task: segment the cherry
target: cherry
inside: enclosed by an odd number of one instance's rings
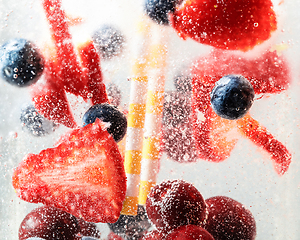
[[[204,227],[207,231],[211,233],[215,240],[242,240],[254,240],[256,235],[256,225],[255,220],[252,214],[244,205],[237,201],[231,198],[224,196],[215,196],[217,197],[212,197],[206,200],[206,202],[208,209],[208,217],[206,223]]]
[[[23,220],[19,228],[19,240],[26,240],[27,238],[34,237],[42,238],[46,240],[75,240],[76,236],[80,229],[79,225],[75,217],[68,213],[56,208],[48,206],[42,206],[31,211]]]
[[[165,239],[166,240],[214,240],[213,236],[207,231],[201,227],[194,225],[184,225],[186,226],[182,226],[169,233]]]
[[[168,232],[180,226],[190,224],[201,226],[207,215],[205,202],[200,192],[191,184],[182,180],[168,180],[157,185],[152,188],[150,192],[146,201],[146,208],[147,214],[149,218],[153,223],[159,231]]]

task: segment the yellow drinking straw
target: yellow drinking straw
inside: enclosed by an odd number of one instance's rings
[[[146,105],[146,110],[144,130],[144,135],[142,152],[141,173],[141,177],[139,193],[139,204],[143,206],[146,202],[147,196],[151,189],[156,183],[157,176],[159,169],[161,153],[160,155],[161,137],[161,127],[163,106],[165,82],[166,61],[167,53],[167,36],[168,38],[167,30],[169,28],[155,24],[151,28],[151,42],[149,60],[150,63],[148,73],[148,85]]]
[[[127,120],[128,122],[125,152],[125,170],[127,178],[127,190],[125,200],[123,203],[123,208],[120,214],[127,215],[136,215],[138,206],[139,185],[140,181],[141,165],[143,141],[143,131],[145,118],[146,104],[146,98],[148,79],[146,72],[148,61],[149,33],[150,23],[146,16],[142,16],[141,20],[138,24],[138,33],[139,33],[137,45],[138,46],[136,54],[134,54],[135,58],[133,65],[132,72],[130,96],[128,116]]]

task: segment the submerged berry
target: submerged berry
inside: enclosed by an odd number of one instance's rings
[[[118,142],[122,140],[126,133],[127,129],[127,120],[125,115],[115,107],[109,104],[105,103],[103,104],[98,104],[91,107],[88,110],[84,115],[83,118],[83,126],[86,126],[87,124],[94,123],[97,118],[98,118],[102,121],[110,124],[110,125],[107,129],[108,133],[110,133],[116,142]]]
[[[52,132],[56,129],[57,125],[53,122],[47,119],[40,114],[33,105],[30,105],[22,109],[20,119],[21,122],[23,127],[27,129],[29,133],[30,133],[34,136],[43,136],[48,134]]]
[[[242,240],[254,240],[256,236],[256,223],[254,218],[252,214],[244,205],[237,201],[231,198],[224,196],[215,196],[205,200],[206,201],[208,212],[208,217],[206,223],[204,227],[207,231],[211,233],[215,240]]]
[[[206,206],[204,199],[199,191],[191,184],[182,180],[168,180],[157,185],[152,188],[150,192],[146,201],[146,209],[148,217],[155,226],[159,231],[168,232],[177,228],[184,225],[191,224],[201,226],[207,217]]]
[[[251,107],[253,103],[254,97],[255,95],[254,90],[250,82],[244,77],[240,75],[226,75],[216,82],[214,87],[211,93],[211,102],[213,110],[221,117],[226,119],[233,120],[238,119],[242,117],[248,112]]]
[[[13,39],[4,44],[0,49],[0,74],[3,79],[9,83],[16,86],[21,87],[25,87],[33,84],[39,79],[42,74],[44,67],[44,60],[38,48],[30,41],[24,39],[16,38],[18,39]]]
[[[169,23],[168,14],[174,12],[175,10],[176,2],[179,0],[146,0],[145,3],[144,8],[147,15],[154,21],[159,24],[161,24],[168,25]]]
[[[47,240],[67,240],[74,240],[80,228],[76,219],[73,215],[56,208],[48,206],[44,206],[35,209],[28,214],[23,220],[20,226],[19,231],[19,240],[25,240],[31,237],[36,237],[41,238]]]
[[[102,58],[106,60],[118,55],[122,52],[124,47],[125,41],[125,37],[121,31],[117,28],[115,26],[107,25],[103,25],[96,31],[94,33],[92,37],[96,47],[99,51]]]

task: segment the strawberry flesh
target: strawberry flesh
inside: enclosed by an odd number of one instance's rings
[[[102,122],[97,119],[97,121],[82,128],[75,129],[68,133],[63,142],[52,148],[46,149],[37,154],[28,154],[14,171],[13,180],[13,185],[19,197],[26,201],[36,203],[41,203],[61,209],[85,220],[89,222],[116,222],[119,217],[126,191],[126,177],[121,154],[119,153],[117,145],[109,133],[103,129]]]
[[[198,0],[189,0],[177,5],[176,9],[170,20],[171,24],[182,38],[191,38],[196,41],[205,44],[218,48],[232,50],[241,50],[246,51],[270,38],[272,32],[277,29],[276,17],[271,0],[258,0],[240,1],[232,0],[224,1],[212,0],[208,1]]]

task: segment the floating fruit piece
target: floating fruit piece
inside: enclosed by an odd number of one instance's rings
[[[212,0],[208,1],[198,0],[188,0],[181,3],[182,4],[177,4],[176,9],[173,14],[170,14],[170,23],[180,36],[184,39],[188,37],[200,43],[209,45],[218,48],[232,50],[241,50],[246,51],[263,42],[270,38],[272,32],[277,29],[277,25],[275,12],[273,10],[273,5],[271,0],[256,0],[242,1],[230,0],[224,1]]]
[[[126,191],[126,178],[123,159],[120,154],[116,143],[108,132],[104,128],[103,124],[98,118],[93,124],[89,124],[82,128],[74,129],[61,138],[60,142],[56,147],[46,149],[37,154],[28,154],[14,171],[12,182],[18,196],[23,200],[34,203],[43,203],[46,205],[56,207],[83,219],[89,222],[116,222],[119,218]]]
[[[237,201],[231,198],[224,196],[217,196],[206,199],[206,203],[208,208],[208,217],[204,228],[213,236],[215,240],[228,240],[226,239],[235,240],[254,240],[256,236],[256,223],[254,218],[251,212],[244,205]]]

